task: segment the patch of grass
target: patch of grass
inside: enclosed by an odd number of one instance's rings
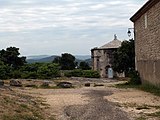
[[[126,89],[129,88],[139,88],[141,86],[139,85],[132,85],[127,82],[120,84],[116,84],[115,87],[118,88]]]
[[[48,89],[71,89],[76,87],[72,86],[71,88],[66,88],[58,86],[41,86],[37,88]]]
[[[146,114],[149,116],[156,117],[160,118],[160,111],[157,112],[149,114]]]
[[[28,106],[25,104],[20,104],[20,108],[21,107],[25,109],[28,109]]]
[[[30,84],[32,85],[25,85],[25,87],[27,87],[38,88],[38,86],[33,84],[34,85]]]
[[[4,97],[4,99],[3,97],[4,101],[6,104],[11,102],[10,98],[8,97]]]
[[[43,120],[38,118],[38,117],[30,115],[16,114],[14,115],[3,115],[2,120]]]
[[[130,88],[134,88],[145,91],[145,92],[149,92],[157,96],[160,96],[160,88],[154,86],[149,84],[139,85],[134,85],[130,84],[127,82],[123,84],[118,84],[114,87],[121,88],[126,88],[124,89]]]
[[[138,105],[135,103],[125,103],[121,106],[120,107],[124,106],[125,107],[129,107],[134,108],[138,110],[147,109],[156,108],[154,109],[159,109],[160,106],[153,106],[144,104],[142,105]]]
[[[48,89],[60,89],[60,87],[56,86],[41,86],[37,88]]]
[[[37,118],[37,120],[43,120],[44,119],[40,111],[38,111],[35,109],[31,109],[32,113],[35,118]]]
[[[94,83],[94,87],[100,86],[104,86],[104,84],[98,84]]]
[[[0,95],[0,108],[3,108],[1,109],[0,110],[0,120],[45,120],[45,114],[44,110],[46,106],[43,106],[45,105],[40,103],[42,103],[42,99],[40,97],[39,99],[36,97],[31,96],[22,92],[22,94],[20,91],[20,93],[16,91],[1,91],[2,95],[1,97]]]
[[[153,85],[147,84],[143,84],[145,85],[141,85],[139,88],[139,89],[144,91],[149,92],[155,95],[160,96],[160,88],[157,87]]]
[[[54,115],[53,115],[49,117],[49,120],[56,120]]]
[[[144,117],[142,116],[137,118],[135,119],[137,120],[148,120]]]
[[[16,109],[14,111],[18,113],[24,112],[28,112],[29,110],[28,106],[25,104],[19,104],[21,105],[16,104],[18,105]]]

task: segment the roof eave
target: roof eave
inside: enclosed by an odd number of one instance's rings
[[[114,49],[118,49],[119,47],[115,48],[95,48],[91,49],[91,51],[98,50],[109,50]]]
[[[135,13],[130,19],[133,23],[134,22],[139,18],[145,13],[147,13],[145,12],[157,3],[160,1],[158,0],[149,0],[146,4]]]

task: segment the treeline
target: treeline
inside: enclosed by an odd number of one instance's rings
[[[78,77],[94,77],[98,78],[99,77],[99,73],[96,71],[92,71],[90,67],[87,62],[81,62],[79,65],[76,61],[75,63],[75,58],[73,55],[66,53],[62,54],[61,57],[57,57],[50,63],[36,63],[28,64],[26,61],[26,57],[20,57],[19,48],[14,47],[10,47],[5,50],[4,49],[0,50],[0,79],[9,79],[13,78],[18,79],[50,79],[63,76],[72,77],[73,75],[74,77],[77,72],[77,70],[79,70],[84,74],[79,74]]]

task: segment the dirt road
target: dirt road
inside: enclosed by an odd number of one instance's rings
[[[70,120],[129,120],[129,116],[128,118],[127,113],[124,112],[118,108],[112,103],[102,98],[105,96],[109,96],[107,95],[113,94],[109,91],[99,90],[91,90],[87,93],[84,94],[91,99],[89,103],[85,105],[74,105],[66,107],[65,108],[64,113],[67,117]]]
[[[155,96],[149,93],[134,89],[121,89],[113,87],[110,87],[111,82],[106,81],[106,82],[102,81],[101,83],[105,85],[96,87],[93,86],[89,87],[80,87],[72,89],[31,89],[27,92],[29,92],[35,96],[41,97],[45,99],[45,104],[47,104],[50,106],[46,110],[48,117],[54,118],[57,120],[159,120],[160,118],[159,114],[160,108],[160,97]],[[100,83],[99,80],[98,83]],[[76,83],[77,85],[77,80]]]
[[[119,109],[115,104],[108,101],[104,97],[112,94],[112,92],[104,88],[95,88],[91,87],[93,88],[88,88],[70,89],[66,89],[48,90],[40,89],[33,92],[38,92],[41,96],[45,98],[48,105],[49,103],[50,107],[51,108],[47,109],[47,112],[51,113],[51,116],[55,116],[57,120],[130,120],[130,119],[127,113]]]

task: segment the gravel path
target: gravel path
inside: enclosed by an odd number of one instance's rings
[[[102,98],[105,96],[112,94],[110,91],[96,90],[91,90],[88,92],[83,94],[91,99],[87,105],[74,105],[65,107],[64,112],[66,119],[67,120],[131,120],[127,117],[127,113],[124,112],[119,109],[112,103]]]

